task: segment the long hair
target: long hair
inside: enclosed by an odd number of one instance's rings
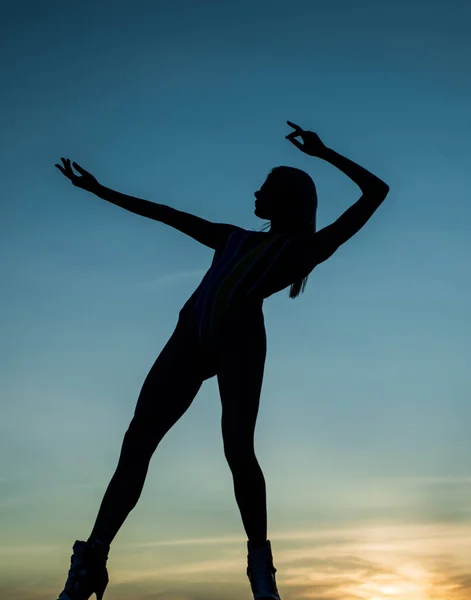
[[[298,233],[304,235],[316,232],[316,221],[318,200],[315,183],[308,173],[300,169],[286,166],[279,166],[271,169],[269,176],[276,178],[282,197],[286,200],[284,204],[286,214],[290,221],[290,228],[294,233]],[[290,287],[289,297],[293,299],[303,292],[307,283],[308,277],[295,281]],[[265,231],[270,225],[269,221],[260,230]]]

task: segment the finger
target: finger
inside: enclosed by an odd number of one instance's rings
[[[63,167],[61,165],[55,164],[55,168],[56,166],[63,174],[67,176],[67,174]]]
[[[72,164],[77,171],[83,175],[86,174],[88,174],[89,173],[78,164],[79,163],[73,162]]]
[[[287,124],[297,130],[298,133],[301,133],[303,131],[301,127],[289,121],[287,121]]]
[[[294,137],[298,137],[296,136],[301,135],[297,132],[293,132],[291,133],[286,136],[285,137],[290,140]]]
[[[290,139],[291,142],[298,148],[302,150],[303,148],[303,146],[298,140],[294,139]]]
[[[70,166],[70,160],[69,160],[65,158],[61,157],[61,159],[64,165],[65,170],[67,173],[71,173],[73,174],[72,170]]]

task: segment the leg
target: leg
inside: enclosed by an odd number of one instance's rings
[[[130,512],[137,503],[142,491],[151,458],[159,443],[170,429],[188,409],[203,383],[201,367],[194,338],[187,335],[184,324],[180,321],[176,329],[152,367],[145,380],[139,396],[134,416],[124,437],[118,465],[105,493],[94,527],[88,540],[99,540],[110,545]]]
[[[223,341],[223,346],[220,350],[220,364],[217,375],[222,405],[222,430],[225,456],[232,472],[236,499],[248,539],[252,543],[256,545],[264,543],[267,539],[267,516],[265,480],[254,450],[254,434],[260,399],[266,353],[266,338],[263,317],[261,321],[251,322],[249,326],[235,328]]]

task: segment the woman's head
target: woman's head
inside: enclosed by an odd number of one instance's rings
[[[269,219],[271,223],[271,232],[288,232],[316,231],[317,195],[316,188],[313,180],[306,172],[296,168],[285,166],[280,166],[272,169],[259,191],[255,192],[256,202],[255,214],[262,219]]]
[[[255,214],[260,218],[271,220],[264,228],[270,227],[270,233],[283,233],[304,234],[315,233],[316,229],[317,202],[317,192],[313,179],[305,172],[300,169],[286,166],[280,166],[272,169],[259,191],[255,192],[256,202]],[[290,290],[290,297],[294,298],[304,291],[308,277],[292,283]]]

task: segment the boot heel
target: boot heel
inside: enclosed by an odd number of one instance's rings
[[[94,592],[96,595],[97,600],[102,600],[105,591],[109,581],[107,576],[106,576],[101,579],[101,581],[98,581]]]

